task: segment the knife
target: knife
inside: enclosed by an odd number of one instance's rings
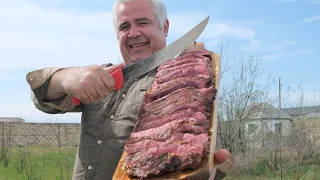
[[[206,18],[196,26],[184,35],[169,45],[165,47],[154,53],[148,57],[130,65],[122,69],[119,68],[111,73],[110,73],[115,80],[115,88],[117,91],[120,90],[123,84],[124,80],[134,79],[139,77],[147,73],[173,58],[189,46],[198,38],[205,28],[209,20],[210,16]],[[80,100],[76,98],[72,98],[73,105],[80,105]]]

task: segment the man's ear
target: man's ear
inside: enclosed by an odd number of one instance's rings
[[[164,31],[166,38],[168,36],[169,26],[169,20],[167,19],[164,24]]]

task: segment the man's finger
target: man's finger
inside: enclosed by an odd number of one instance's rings
[[[121,64],[113,65],[115,66],[106,67],[103,69],[109,73],[111,73],[116,70],[116,69],[121,68],[121,69],[125,67],[125,64],[123,63],[119,63]]]
[[[228,150],[224,149],[222,149],[214,153],[215,161],[215,165],[217,165],[221,164],[227,160],[229,156],[229,154]]]
[[[94,88],[95,87],[91,87],[93,88],[87,89],[87,91],[85,91],[86,95],[89,97],[90,101],[91,102],[95,102],[99,100],[100,98],[99,94],[98,93]]]
[[[77,98],[81,101],[81,102],[85,104],[89,104],[91,100],[90,99],[88,95],[83,92],[83,94]]]
[[[100,79],[103,83],[107,89],[108,91],[108,93],[113,92],[113,91],[115,87],[115,81],[111,75],[107,74],[108,75],[102,75],[100,78]]]

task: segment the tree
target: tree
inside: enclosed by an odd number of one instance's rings
[[[298,85],[295,93],[291,90],[292,94],[297,94],[296,101],[294,104],[295,107],[298,107],[294,113],[293,119],[293,123],[291,135],[291,141],[292,145],[293,157],[295,161],[296,167],[296,180],[300,179],[301,175],[301,163],[305,160],[315,159],[315,153],[319,148],[317,144],[318,138],[320,136],[317,128],[320,128],[320,119],[314,119],[308,112],[307,107],[319,105],[314,98],[311,102],[307,102],[304,91],[302,85]]]
[[[263,71],[262,64],[262,56],[255,54],[250,54],[247,56],[243,53],[236,53],[236,49],[234,48],[233,52],[228,51],[230,50],[229,42],[223,38],[217,46],[217,52],[220,56],[222,65],[221,70],[220,89],[219,87],[218,100],[219,105],[218,112],[218,116],[221,141],[223,142],[223,147],[228,149],[231,152],[242,152],[244,156],[247,150],[247,139],[244,133],[244,124],[248,119],[249,113],[245,112],[251,104],[257,103],[262,101],[267,97],[266,88],[269,84],[262,84],[258,83],[258,79]]]

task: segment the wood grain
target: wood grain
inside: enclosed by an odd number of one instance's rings
[[[147,178],[147,180],[200,180],[198,179],[204,180],[209,178],[211,173],[214,169],[214,155],[216,143],[217,116],[217,109],[218,105],[217,101],[217,97],[213,102],[211,121],[211,126],[209,131],[210,137],[210,153],[208,157],[202,159],[201,165],[198,169],[194,170],[175,171],[175,172],[165,174],[161,176],[157,177]],[[219,92],[220,66],[220,56],[215,53],[210,51],[212,56],[212,67],[215,77],[214,75],[215,88],[217,89],[217,93]],[[122,169],[123,161],[127,153],[123,152],[121,159],[120,159],[113,177],[113,180],[138,180],[138,178],[132,178],[128,176]],[[189,46],[188,50],[194,49],[204,48],[204,44],[201,42],[193,44],[190,48]]]

